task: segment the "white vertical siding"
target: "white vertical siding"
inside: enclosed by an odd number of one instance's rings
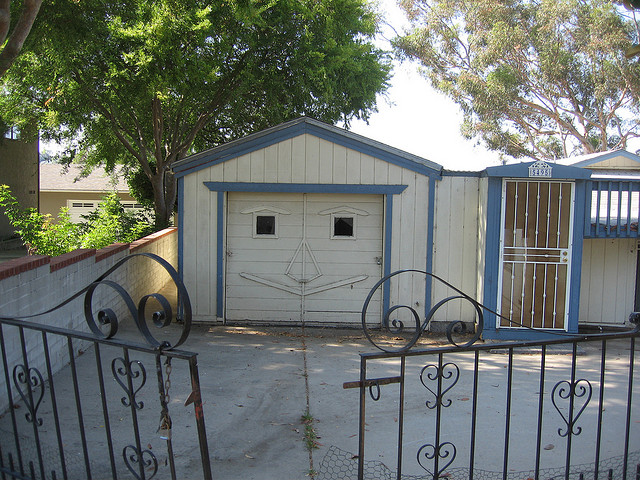
[[[291,140],[292,172],[291,177],[291,183],[304,183],[307,174],[306,167],[306,145],[305,138],[301,136],[295,137]]]
[[[476,298],[481,303],[484,297],[484,274],[486,262],[486,236],[488,212],[488,178],[478,178],[478,210],[477,214],[478,218],[477,233],[477,246],[476,250],[477,268],[476,279],[477,277]]]
[[[264,179],[265,182],[273,182],[277,181],[278,175],[278,149],[277,145],[273,145],[268,147],[264,149],[265,160]]]
[[[278,143],[278,171],[277,182],[292,183],[292,144],[291,139]]]
[[[478,240],[478,200],[479,178],[473,177],[444,177],[436,185],[436,194],[434,240],[434,252],[433,273],[473,297],[477,294],[477,276],[478,264],[477,260]],[[453,301],[440,309],[433,319],[437,321],[463,320],[469,322],[474,321],[475,309],[466,301]],[[432,305],[456,292],[434,280],[432,299]]]
[[[584,324],[623,325],[634,308],[637,250],[637,239],[585,239],[583,245],[583,252],[579,317],[579,323]]]
[[[251,182],[251,154],[247,154],[242,156],[237,159],[237,181],[242,182]]]
[[[209,191],[202,183],[206,181],[227,182],[341,184],[400,184],[407,185],[406,191],[393,197],[393,233],[391,249],[391,271],[403,268],[424,269],[426,265],[427,245],[428,197],[428,177],[378,159],[313,136],[305,134],[184,176],[184,209],[183,255],[184,275],[188,290],[193,293],[194,315],[195,320],[214,320],[216,312],[216,286],[217,193]],[[424,280],[411,280],[401,287],[422,304],[424,296]],[[391,296],[391,305],[395,303],[399,292],[397,284]],[[475,280],[475,272],[467,277]],[[477,201],[477,187],[473,202]],[[473,190],[473,185],[465,188]]]
[[[228,165],[220,165],[212,169],[204,169],[184,178],[184,192],[183,239],[183,278],[190,295],[193,306],[194,320],[215,320],[216,313],[217,263],[216,245],[217,231],[217,195],[209,191],[203,183],[217,179],[211,176],[217,171],[221,174],[223,169],[231,177],[236,177],[236,170]]]
[[[319,141],[319,178],[319,183],[324,184],[328,184],[332,183],[333,174],[333,170],[332,166],[333,162],[333,144],[325,140],[321,139]]]
[[[306,166],[305,164],[306,180],[309,183],[320,183],[320,139],[314,136],[310,136],[307,138],[306,153]]]
[[[197,245],[197,232],[195,219],[197,218],[197,212],[196,203],[198,195],[194,193],[198,189],[197,182],[197,175],[193,175],[185,176],[183,180],[184,196],[183,206],[184,212],[182,220],[183,228],[182,235],[183,249],[183,253],[194,249]],[[190,294],[193,307],[194,314],[198,311],[195,307],[197,300],[194,295],[196,284],[196,271],[197,255],[182,254],[182,268],[183,280],[187,289]]]

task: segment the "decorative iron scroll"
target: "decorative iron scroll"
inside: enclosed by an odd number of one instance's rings
[[[435,479],[443,478],[441,475],[455,460],[457,452],[455,445],[450,442],[443,442],[437,446],[430,444],[423,445],[417,452],[417,462],[427,473]],[[426,460],[432,460],[434,464],[434,472],[431,472],[423,463],[423,455]],[[442,458],[446,463],[443,467],[439,468],[440,461]]]
[[[361,321],[364,334],[371,344],[383,351],[389,353],[400,353],[411,349],[417,342],[425,330],[429,328],[431,322],[438,310],[450,302],[456,300],[462,300],[468,302],[475,310],[475,317],[474,322],[464,322],[460,320],[450,321],[447,325],[445,333],[450,344],[460,348],[470,347],[482,336],[484,325],[484,311],[508,322],[513,326],[526,330],[539,331],[540,329],[520,324],[500,314],[480,303],[451,284],[436,275],[425,271],[413,269],[397,270],[385,276],[372,287],[363,305],[361,316]],[[367,312],[372,301],[385,284],[391,285],[391,280],[403,274],[417,274],[432,278],[457,293],[436,303],[429,311],[423,320],[414,306],[406,304],[400,304],[392,306],[386,310],[381,323],[377,320],[367,323]],[[629,317],[629,322],[634,327],[627,333],[640,334],[640,312],[632,312]],[[457,343],[454,339],[454,335],[467,335],[467,324],[474,323],[475,330],[471,336],[464,342]],[[576,334],[549,330],[545,330],[545,334],[561,337],[576,337]],[[411,320],[407,324],[396,317],[403,313],[408,314]],[[580,334],[580,338],[603,335]],[[391,347],[383,343],[384,339],[387,343],[396,342]],[[389,336],[390,340],[383,337]]]
[[[44,381],[40,372],[35,368],[31,368],[27,369],[24,365],[19,364],[14,367],[13,374],[13,382],[20,396],[27,407],[28,411],[25,415],[26,420],[30,423],[34,423],[38,426],[42,426],[43,422],[42,419],[37,417],[37,411],[43,399],[45,391]]]
[[[437,311],[446,304],[454,300],[461,300],[469,302],[476,311],[475,332],[469,340],[462,344],[458,344],[453,338],[454,334],[467,334],[467,325],[461,320],[454,320],[447,325],[446,332],[447,339],[451,344],[462,348],[470,346],[476,342],[482,334],[484,323],[483,310],[484,306],[471,297],[439,277],[426,271],[411,269],[397,271],[385,276],[373,286],[363,305],[362,312],[362,325],[365,336],[376,348],[386,352],[392,353],[405,351],[414,346],[422,334],[426,330]],[[422,323],[420,313],[411,305],[395,305],[389,308],[384,314],[381,327],[381,334],[388,334],[402,343],[399,347],[391,348],[376,341],[371,331],[371,326],[367,322],[367,311],[371,302],[377,291],[393,278],[406,273],[421,274],[439,281],[457,293],[438,302],[432,307]],[[405,309],[412,319],[411,325],[405,325],[405,322],[393,317]],[[400,337],[408,333],[410,338]],[[378,329],[378,323],[376,323],[376,329]]]
[[[98,286],[103,285],[114,289],[125,303],[138,329],[148,344],[163,350],[174,348],[183,343],[187,338],[190,332],[192,315],[190,300],[186,288],[175,269],[164,259],[154,254],[143,253],[131,255],[121,260],[80,293],[85,293],[84,306],[86,320],[93,333],[100,337],[111,338],[116,334],[118,327],[118,319],[113,310],[106,308],[99,310],[97,323],[93,315],[92,306],[93,294]],[[115,282],[106,279],[111,273],[135,257],[146,257],[160,264],[170,276],[177,289],[178,299],[178,309],[181,313],[182,333],[180,337],[173,345],[165,340],[160,341],[153,336],[146,321],[146,307],[149,299],[154,299],[159,303],[161,310],[153,312],[151,316],[154,325],[159,328],[163,328],[172,323],[174,313],[168,300],[160,293],[145,294],[139,301],[137,307],[129,294],[122,286]],[[107,333],[102,332],[106,326]]]
[[[143,478],[150,480],[155,476],[158,470],[158,462],[156,457],[150,450],[146,449],[141,451],[133,445],[127,445],[123,450],[122,454],[127,468],[135,478],[140,480]],[[136,471],[141,469],[145,471],[143,473],[143,477]]]
[[[451,399],[444,400],[445,394],[455,386],[458,381],[460,372],[458,366],[453,363],[445,363],[442,367],[432,364],[427,365],[423,367],[420,373],[420,381],[425,388],[434,396],[436,402],[432,403],[429,399],[425,402],[428,409],[434,409],[439,405],[445,408],[449,407],[452,403]],[[428,382],[436,384],[435,391],[428,386]]]
[[[185,286],[177,272],[169,262],[155,254],[147,253],[131,254],[122,259],[89,285],[62,302],[46,311],[26,316],[10,317],[16,319],[24,319],[36,317],[51,313],[61,308],[77,298],[84,296],[84,311],[86,321],[92,333],[97,337],[103,339],[111,339],[116,335],[120,321],[114,310],[106,306],[98,306],[94,308],[94,295],[99,286],[113,289],[122,300],[137,328],[148,345],[159,350],[170,350],[184,343],[190,333],[192,318],[192,312],[190,300]],[[132,296],[121,284],[107,278],[115,271],[135,258],[145,258],[157,263],[165,270],[170,277],[177,290],[177,312],[174,312],[168,299],[160,293],[153,293],[144,295],[138,300],[137,305]],[[160,340],[153,335],[147,321],[148,315],[156,328],[164,328],[171,324],[174,320],[178,320],[182,330],[178,339],[173,344],[164,339]],[[147,307],[152,304],[158,304],[160,309],[147,314]]]
[[[113,359],[111,367],[114,378],[128,396],[121,398],[121,403],[125,406],[133,406],[140,411],[144,406],[144,402],[136,402],[136,394],[142,389],[146,382],[146,371],[142,362],[135,360],[128,363],[121,356]],[[140,378],[137,388],[134,385],[134,380]],[[117,367],[118,362],[121,366]],[[123,377],[124,381],[119,378]]]
[[[581,427],[574,428],[576,422],[590,402],[592,395],[592,387],[590,382],[585,379],[581,379],[572,383],[566,380],[558,382],[553,388],[551,394],[552,403],[554,407],[560,415],[567,427],[564,433],[560,427],[557,434],[561,437],[565,437],[569,435],[579,435],[582,431]],[[566,418],[558,405],[557,400],[569,400],[570,404],[569,410],[570,410]],[[574,415],[575,403],[579,399],[583,399],[582,405],[579,408],[578,413]]]

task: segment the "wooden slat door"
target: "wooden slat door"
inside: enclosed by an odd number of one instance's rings
[[[572,182],[548,181],[505,180],[503,184],[503,215],[502,224],[498,313],[512,320],[500,319],[498,328],[514,328],[525,327],[566,330],[568,317],[568,297],[570,277],[574,192],[574,186]]]

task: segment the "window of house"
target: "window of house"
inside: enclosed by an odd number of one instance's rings
[[[4,138],[8,139],[12,139],[15,140],[20,139],[20,131],[18,127],[14,126],[8,129],[4,134]]]
[[[332,238],[336,239],[345,238],[355,238],[355,216],[343,216],[333,215],[332,217],[333,221],[333,227]]]
[[[262,237],[266,236],[271,237],[277,237],[277,219],[276,215],[259,215],[255,214],[254,217],[254,232],[256,237]]]

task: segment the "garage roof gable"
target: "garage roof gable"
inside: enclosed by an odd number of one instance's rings
[[[349,131],[306,117],[302,117],[213,148],[195,154],[177,162],[173,165],[174,174],[179,178],[197,171],[238,157],[300,135],[309,134],[371,156],[425,175],[440,178],[442,166],[418,156],[403,151]]]

